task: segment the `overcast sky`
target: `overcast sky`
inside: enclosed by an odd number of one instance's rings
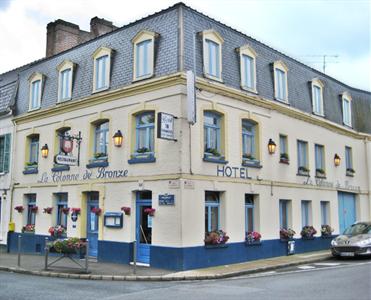
[[[371,0],[184,0],[185,4],[254,38],[261,41],[278,50],[322,71],[323,55],[328,55],[326,69],[327,74],[351,86],[371,91]],[[88,31],[90,19],[95,16],[101,17],[113,21],[116,26],[121,26],[175,4],[178,1],[164,0],[138,0],[132,1],[118,0],[0,0],[0,74],[45,56],[46,24],[57,19],[63,19],[79,25],[81,29]]]

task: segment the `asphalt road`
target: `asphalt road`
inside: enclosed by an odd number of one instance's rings
[[[101,281],[80,280],[40,277],[10,273],[0,272],[0,300],[23,299],[53,300],[64,299],[100,299],[104,300],[127,299],[175,299],[179,300],[208,299],[255,299],[259,300],[268,299],[295,299],[358,300],[371,300],[371,260],[355,260],[335,261],[331,261],[289,268],[276,271],[221,280],[205,281],[171,282],[123,282]]]

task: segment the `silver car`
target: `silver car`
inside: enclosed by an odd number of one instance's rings
[[[343,234],[337,237],[331,241],[331,251],[333,256],[338,257],[343,257],[364,256],[371,255],[371,222],[356,222],[345,230]]]

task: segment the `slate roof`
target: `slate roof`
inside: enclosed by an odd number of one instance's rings
[[[133,48],[130,40],[142,29],[156,32],[160,34],[155,47],[155,77],[172,74],[179,71],[178,8],[183,6],[184,26],[184,62],[185,70],[193,69],[193,34],[212,28],[220,33],[224,40],[222,53],[223,61],[223,80],[226,85],[240,90],[240,82],[239,59],[235,49],[248,43],[257,53],[257,89],[260,96],[274,101],[273,74],[272,63],[277,60],[282,60],[288,67],[288,92],[290,106],[299,109],[308,113],[312,112],[310,81],[315,78],[319,78],[325,84],[324,91],[324,100],[325,118],[342,125],[342,116],[340,94],[346,91],[350,93],[353,99],[352,104],[352,122],[354,130],[371,133],[371,93],[353,88],[298,61],[256,40],[181,3],[178,4],[124,26],[114,31],[101,36],[51,57],[39,60],[0,76],[0,86],[5,86],[6,80],[1,81],[2,77],[6,77],[10,86],[11,78],[16,74],[19,78],[19,85],[16,104],[16,114],[23,114],[28,112],[29,87],[28,78],[34,72],[40,72],[46,76],[42,97],[42,108],[54,106],[57,101],[58,77],[56,66],[66,59],[73,61],[77,66],[74,77],[72,101],[86,97],[92,94],[93,69],[92,53],[102,45],[114,49],[111,68],[111,90],[131,84],[133,76]],[[196,67],[198,76],[203,77],[202,46],[202,39],[198,36],[196,46]],[[4,96],[4,105],[0,104],[0,108],[6,105],[6,96]]]

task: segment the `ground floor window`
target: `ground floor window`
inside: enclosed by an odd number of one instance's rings
[[[219,217],[220,219],[220,197],[219,192],[215,192],[207,191],[205,193],[205,232],[209,232],[217,230],[219,230],[220,224]]]
[[[254,230],[254,195],[250,194],[245,194],[245,231],[248,232],[253,232]]]
[[[289,227],[289,206],[290,200],[280,200],[279,203],[279,209],[280,227],[282,229],[288,229]]]
[[[321,201],[321,225],[329,225],[329,202],[327,201]]]
[[[56,225],[59,225],[65,227],[63,228],[67,228],[67,213],[64,212],[65,208],[66,210],[68,206],[68,194],[66,193],[58,193],[56,194],[55,195],[56,199],[57,211],[57,216]]]
[[[304,200],[301,202],[302,220],[302,227],[306,226],[310,226],[310,201]]]
[[[28,194],[26,195],[27,201],[27,224],[30,225],[35,225],[36,213],[37,211],[35,210],[36,206],[36,194]]]

